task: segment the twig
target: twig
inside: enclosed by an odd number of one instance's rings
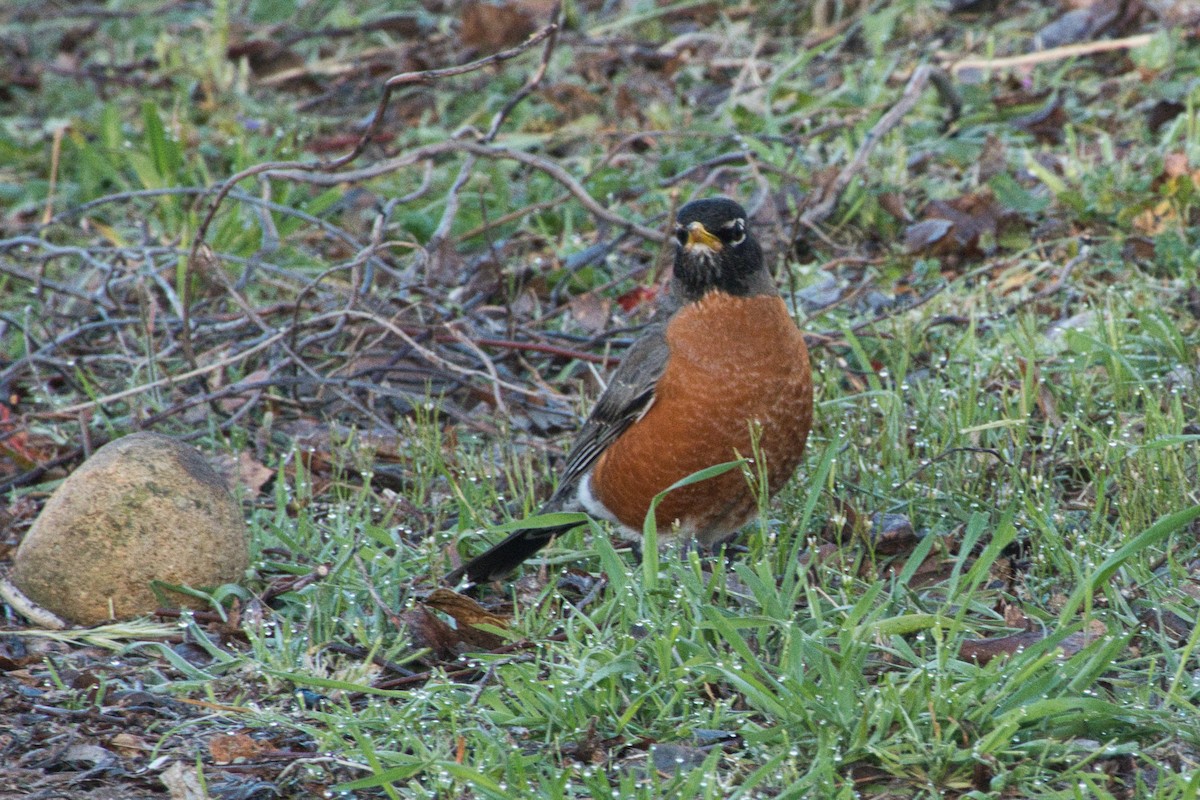
[[[465,241],[485,233],[494,228],[562,204],[570,199],[572,193],[568,192],[549,200],[532,203],[504,214],[460,235],[459,241]],[[613,147],[609,148],[601,159],[582,177],[581,182],[585,182],[608,166],[618,154],[634,142],[643,140],[649,136],[663,132],[641,132],[636,134],[626,135]]]
[[[529,37],[526,41],[514,47],[460,66],[398,74],[384,82],[383,92],[370,123],[350,152],[333,160],[313,162],[292,161],[282,162],[263,162],[236,173],[218,187],[208,210],[197,230],[180,280],[182,301],[185,314],[181,339],[185,355],[192,366],[197,364],[191,341],[188,298],[184,292],[190,283],[190,272],[206,239],[208,231],[224,198],[241,180],[258,175],[289,170],[303,172],[330,172],[354,161],[366,148],[382,125],[392,93],[396,87],[419,83],[426,83],[446,77],[469,73],[518,56],[548,37],[558,29],[557,23],[552,23]]]
[[[57,186],[62,142],[67,126],[60,124],[54,128],[52,138],[50,172],[46,194],[46,205],[43,212],[42,220],[44,224],[52,218],[55,194]]]
[[[471,368],[462,366],[451,361],[422,345],[412,336],[400,326],[372,312],[360,310],[344,310],[336,313],[369,320],[386,329],[401,339],[411,348],[422,356],[429,363],[455,373],[483,379],[494,385],[525,396],[538,396],[539,393],[520,385],[501,380]]]
[[[1053,282],[1033,295],[1020,305],[1024,306],[1031,302],[1043,299],[1054,294],[1064,286],[1076,267],[1090,257],[1090,250],[1085,244],[1076,256],[1065,264]]]
[[[477,345],[511,350],[539,352],[559,357],[610,366],[619,363],[620,358],[612,356],[590,353],[583,351],[547,344],[531,342],[523,342],[484,337],[474,337],[472,341]],[[441,341],[447,340],[440,335],[434,338]]]
[[[967,452],[990,455],[1006,466],[1012,466],[998,450],[992,448],[976,447],[967,447],[951,447],[920,465],[893,488],[897,489],[914,480],[923,472],[930,467],[957,453]]]
[[[538,66],[521,87],[494,116],[488,130],[480,141],[485,144],[492,144],[504,123],[514,109],[539,86],[546,72],[557,41],[558,21],[562,7],[556,7],[552,17],[556,20],[546,41]],[[439,224],[428,241],[426,251],[429,259],[442,259],[442,248],[449,235],[460,204],[461,191],[473,173],[478,157],[472,153],[464,161],[447,195],[446,202]],[[504,407],[497,392],[496,401]]]
[[[538,66],[518,91],[511,97],[494,117],[488,131],[483,138],[484,143],[493,143],[501,127],[512,111],[540,85],[547,70],[557,42],[559,27],[562,21],[562,8],[560,3],[555,5],[550,17],[555,21],[548,27],[548,34]]]
[[[930,290],[913,302],[880,313],[875,316],[852,327],[849,331],[857,335],[868,328],[893,318],[912,311],[925,305],[939,295],[947,291],[950,287],[972,279],[994,269],[995,265],[989,263],[957,276],[950,280]],[[831,345],[841,340],[840,331],[834,330],[815,335],[818,340],[814,347]]]
[[[260,315],[236,289],[223,270],[218,266],[209,271],[225,289],[227,293],[248,318],[252,320],[264,334],[271,334],[275,329],[264,321]],[[279,345],[295,366],[316,381],[320,381],[320,373],[309,365],[300,355],[289,346],[289,341],[287,337],[279,339]],[[386,427],[388,423],[349,395],[339,392],[345,402],[366,417],[374,420],[376,424]],[[210,250],[205,245],[200,252],[206,265],[214,260]]]
[[[12,247],[33,246],[46,251],[45,259],[74,256],[95,269],[104,271],[108,266],[95,261],[90,250],[85,248],[69,246],[58,246],[37,237],[19,236],[0,241],[0,252]],[[27,272],[5,260],[0,260],[0,271],[29,282],[38,287],[44,287],[91,303],[95,303],[110,311],[114,305],[106,298],[82,292],[70,286],[51,281],[33,273]]]
[[[223,358],[213,363],[198,367],[179,375],[169,376],[81,403],[76,404],[51,412],[44,416],[60,418],[72,416],[79,412],[93,409],[169,385],[205,375],[241,362],[253,355],[279,342],[288,334],[285,330],[271,335],[239,353]]]
[[[335,174],[318,174],[309,170],[297,171],[290,167],[280,167],[276,177],[323,186],[329,186],[372,179],[423,160],[454,152],[465,152],[491,159],[506,159],[519,162],[545,173],[563,185],[593,216],[629,231],[648,241],[661,242],[669,239],[663,232],[627,220],[596,201],[578,181],[559,165],[549,160],[527,152],[465,140],[447,140],[420,147],[396,157],[361,169]]]
[[[740,150],[725,153],[688,167],[672,176],[659,180],[659,187],[668,188],[691,178],[693,174],[706,171],[721,166],[744,162],[749,158],[749,152]]]
[[[107,204],[130,201],[135,199],[165,196],[208,195],[213,189],[202,187],[167,187],[152,189],[134,190],[107,195],[57,213],[50,222],[61,223],[72,217],[81,216],[94,208]],[[230,198],[271,211],[275,213],[296,218],[314,226],[344,242],[356,251],[364,245],[348,232],[325,219],[304,212],[296,208],[268,201],[254,195],[234,189],[226,195]],[[417,193],[400,198],[402,203],[418,198],[427,189],[431,178],[431,169],[427,169],[422,184]],[[177,248],[163,248],[172,252],[178,252]],[[0,240],[0,247],[5,243]]]
[[[870,130],[850,163],[844,167],[830,184],[815,192],[816,197],[802,214],[799,221],[805,227],[814,229],[831,215],[843,193],[853,179],[865,168],[868,158],[885,135],[898,125],[901,120],[916,104],[929,79],[930,67],[924,64],[916,68],[904,89],[900,99]]]
[[[0,598],[16,611],[31,622],[44,628],[55,630],[63,630],[68,627],[68,623],[51,612],[39,606],[31,600],[10,581],[4,570],[0,567]]]
[[[499,388],[502,382],[494,363],[481,349],[454,325],[447,325],[446,328],[450,333],[454,340],[473,352],[483,365],[491,378],[492,386],[492,395],[496,405],[496,410],[506,417],[511,417]]]
[[[462,189],[470,178],[477,160],[475,156],[471,155],[467,157],[461,165],[458,173],[446,196],[444,209],[438,225],[425,246],[426,266],[431,262],[442,258],[441,251],[458,211]]]
[[[324,649],[330,651],[360,659],[364,659],[370,655],[371,662],[380,667],[403,677],[411,677],[417,675],[418,673],[384,657],[376,653],[372,654],[368,648],[341,642],[330,642],[324,645]],[[393,619],[393,624],[399,627],[402,623]],[[388,609],[389,616],[393,613]]]
[[[393,626],[398,628],[403,626],[403,616],[385,602],[379,594],[363,561],[357,549],[357,542],[356,549],[352,556],[353,561],[367,591],[376,605],[385,615]],[[399,667],[400,673],[411,675],[416,673]]]
[[[950,73],[956,77],[963,71],[970,69],[987,70],[999,70],[1041,64],[1084,55],[1141,47],[1150,43],[1156,34],[1139,34],[1123,38],[1102,40],[1079,43],[1013,56],[993,58],[965,58],[949,62],[946,67]]]

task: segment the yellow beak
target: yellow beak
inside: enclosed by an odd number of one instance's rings
[[[722,251],[723,245],[720,239],[711,233],[698,221],[694,221],[687,226],[687,241],[684,248],[690,250],[697,247],[703,247],[715,252]]]

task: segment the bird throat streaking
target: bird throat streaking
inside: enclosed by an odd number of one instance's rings
[[[812,381],[805,342],[770,277],[742,206],[728,198],[693,201],[680,208],[674,233],[676,251],[670,297],[660,316],[629,349],[575,438],[555,491],[541,513],[581,509],[619,525],[628,535],[638,535],[654,497],[676,482],[713,465],[754,454],[756,441],[771,496],[787,482],[801,461],[813,417]],[[731,537],[758,512],[756,495],[740,470],[733,470],[670,492],[656,509],[657,528],[662,536],[681,535],[710,547]],[[450,573],[444,582],[457,585],[464,577],[472,584],[503,578],[567,528],[522,529]]]

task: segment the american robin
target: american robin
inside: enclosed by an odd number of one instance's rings
[[[653,498],[675,482],[713,465],[753,455],[755,439],[765,464],[768,492],[773,495],[787,482],[802,458],[812,420],[813,398],[809,360],[804,340],[765,267],[760,247],[748,228],[746,211],[727,197],[692,201],[680,208],[674,233],[677,247],[665,321],[652,324],[627,352],[575,439],[556,491],[544,505],[541,513],[577,510],[614,522],[635,536],[639,534]],[[728,538],[756,515],[756,498],[741,470],[733,470],[670,492],[656,508],[656,527],[665,537],[676,533],[710,547]],[[445,577],[452,586],[466,576],[472,584],[503,578],[568,527],[519,530]]]

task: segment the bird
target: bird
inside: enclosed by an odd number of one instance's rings
[[[628,350],[575,437],[555,490],[539,512],[579,511],[617,524],[624,533],[638,537],[654,497],[680,480],[714,465],[757,455],[765,460],[766,490],[772,496],[786,484],[802,460],[813,417],[813,383],[805,339],[777,289],[742,206],[726,196],[694,200],[679,208],[673,232],[675,254],[669,292],[656,318]],[[656,508],[655,523],[662,541],[676,535],[710,549],[732,538],[759,511],[755,493],[742,470],[732,470],[670,491]],[[519,530],[445,576],[444,584],[458,586],[465,576],[471,586],[504,578],[571,525]]]

